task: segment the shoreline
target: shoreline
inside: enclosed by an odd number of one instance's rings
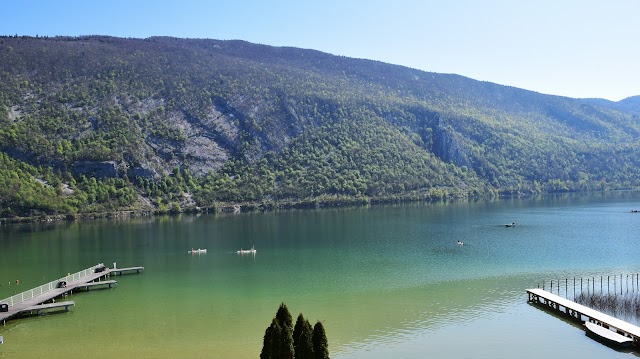
[[[535,193],[501,194],[481,196],[460,196],[438,197],[415,194],[372,198],[368,197],[328,197],[302,200],[263,201],[259,202],[222,203],[205,207],[188,207],[178,212],[174,211],[159,211],[152,208],[94,212],[86,212],[70,214],[41,215],[24,217],[0,218],[0,225],[35,223],[50,223],[71,222],[100,219],[122,219],[187,214],[233,214],[255,212],[266,212],[282,210],[357,207],[364,207],[372,205],[398,204],[405,203],[417,203],[421,202],[428,203],[467,201],[484,199],[491,200],[513,198],[528,198],[538,196],[554,196],[572,194],[582,194],[595,193],[593,191],[585,192]],[[626,189],[624,190],[614,190],[594,191],[605,193],[624,191],[634,191],[638,189]]]
[[[121,219],[186,214],[227,214],[255,212],[266,212],[282,210],[301,209],[337,208],[346,207],[360,207],[372,205],[399,203],[411,203],[424,202],[429,203],[457,201],[462,200],[478,199],[481,197],[462,197],[436,198],[428,196],[413,196],[396,196],[379,198],[359,197],[349,198],[345,197],[329,198],[320,198],[296,201],[292,200],[234,203],[225,203],[207,207],[188,207],[179,212],[171,211],[159,211],[155,209],[127,210],[92,212],[87,212],[68,214],[41,215],[24,217],[0,218],[0,225],[34,223],[51,223],[70,222],[100,219]],[[494,197],[486,197],[489,199]]]

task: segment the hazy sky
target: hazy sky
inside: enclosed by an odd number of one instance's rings
[[[574,97],[599,97],[617,101],[626,97],[640,94],[640,0],[538,0],[534,1],[462,0],[353,0],[210,0],[151,1],[121,0],[5,0],[1,6],[0,19],[0,35],[90,35],[94,34],[141,38],[158,35],[195,38],[240,39],[269,45],[302,47],[351,57],[372,59],[434,72],[459,74],[476,79],[514,86],[545,93]]]

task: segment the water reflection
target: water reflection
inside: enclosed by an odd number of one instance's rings
[[[588,359],[608,354],[596,348],[585,349],[575,330],[554,325],[557,318],[541,316],[527,305],[525,290],[544,280],[635,270],[640,265],[634,253],[640,251],[635,235],[640,229],[640,217],[627,213],[629,208],[639,207],[636,194],[613,193],[609,196],[569,196],[437,204],[243,214],[224,216],[189,216],[133,219],[129,221],[102,220],[20,230],[0,229],[0,282],[20,278],[25,287],[33,287],[71,271],[82,269],[99,262],[118,262],[119,266],[145,265],[145,273],[134,281],[124,277],[114,291],[77,295],[77,309],[71,315],[0,327],[0,333],[11,333],[12,348],[18,348],[23,357],[40,357],[63,338],[84,338],[83,346],[99,346],[105,337],[91,325],[97,322],[111,329],[110,341],[118,344],[98,354],[123,358],[141,356],[239,358],[257,357],[266,327],[281,301],[304,313],[307,318],[322,320],[329,335],[333,358],[380,358],[387,354],[409,358],[438,357],[453,357],[532,357],[533,352],[553,357],[560,349],[570,357],[577,353]],[[72,356],[82,348],[73,345],[53,350],[56,356]],[[190,248],[207,248],[207,255],[195,256],[185,253]],[[237,254],[238,249],[255,246],[261,254]],[[500,224],[514,221],[519,225],[508,229]]]

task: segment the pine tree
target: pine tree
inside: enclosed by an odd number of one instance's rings
[[[299,314],[294,328],[292,328],[292,318],[288,309],[283,302],[279,308],[270,326],[266,329],[263,341],[263,347],[259,359],[329,359],[328,342],[323,326],[319,321],[314,327],[304,318],[302,314]]]
[[[319,320],[315,325],[313,329],[312,339],[313,347],[314,359],[329,359],[328,342],[324,328],[321,322]]]
[[[309,321],[303,318],[302,314],[300,314],[296,323],[294,330],[294,341],[295,359],[314,359],[313,346],[312,339],[313,333],[313,329]]]
[[[294,328],[293,333],[294,348],[297,344],[297,340],[300,335],[302,332],[305,319],[304,318],[301,312],[297,318]]]
[[[291,327],[283,326],[279,334],[278,343],[278,354],[277,359],[294,359],[294,348],[293,343],[292,332]]]
[[[274,317],[270,326],[266,329],[263,341],[263,347],[260,355],[260,359],[278,359],[278,354],[277,352],[278,348],[278,339],[280,335],[281,329],[278,323]]]
[[[293,324],[292,317],[287,307],[284,303],[281,303],[281,304],[276,314],[276,319],[280,325],[282,327],[283,327],[287,326],[291,331],[293,328]]]
[[[294,359],[293,331],[292,330],[292,318],[285,304],[283,302],[272,321],[271,325],[266,329],[263,342],[263,347],[260,355],[260,359]]]

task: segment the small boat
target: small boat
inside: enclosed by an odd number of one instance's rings
[[[196,254],[207,253],[207,249],[193,249],[193,248],[187,252],[190,254]]]
[[[256,254],[256,249],[253,247],[250,249],[245,250],[241,249],[237,251],[237,254]]]
[[[589,322],[585,322],[586,335],[604,344],[609,346],[626,348],[633,345],[633,339],[617,333],[594,323]]]
[[[458,240],[457,243],[458,246],[464,246],[464,242]]]
[[[503,226],[508,227],[515,227],[516,225],[516,223],[514,222],[506,224]]]

